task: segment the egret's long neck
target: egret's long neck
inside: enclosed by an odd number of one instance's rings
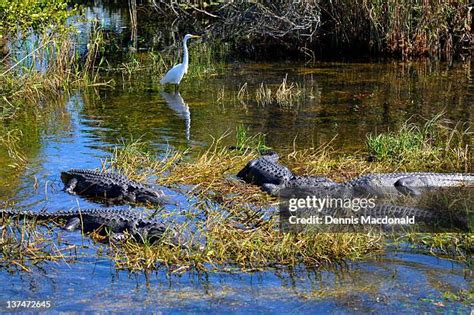
[[[189,58],[188,53],[187,40],[183,40],[183,59],[182,64],[184,65],[185,71],[186,73],[188,68]]]

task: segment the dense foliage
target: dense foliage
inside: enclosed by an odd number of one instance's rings
[[[69,6],[68,0],[17,0],[13,1],[7,0],[0,0],[0,34],[4,36],[19,31],[23,32],[32,30],[40,32],[47,29],[58,28],[62,29],[67,27],[67,19],[75,14],[76,10]]]
[[[151,18],[162,20],[170,19],[180,29],[189,29],[210,34],[214,40],[219,39],[230,44],[237,55],[246,55],[253,58],[288,57],[300,54],[314,58],[318,54],[330,56],[341,55],[369,54],[381,56],[392,56],[404,59],[427,57],[439,59],[447,59],[469,55],[470,48],[473,44],[472,27],[472,8],[467,0],[457,1],[381,0],[359,0],[251,1],[239,1],[199,2],[152,1],[148,6]]]

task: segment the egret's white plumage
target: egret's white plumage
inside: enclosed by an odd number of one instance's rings
[[[182,63],[176,65],[168,71],[165,75],[160,81],[161,85],[168,84],[172,84],[179,85],[183,77],[187,72],[189,61],[187,42],[190,38],[197,38],[201,37],[196,35],[186,34],[183,40],[183,59]]]

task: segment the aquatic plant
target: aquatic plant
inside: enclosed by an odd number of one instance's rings
[[[63,244],[59,235],[45,226],[39,227],[33,220],[20,222],[7,218],[0,218],[2,220],[0,238],[0,267],[12,271],[23,271],[30,272],[33,268],[38,267],[43,263],[54,261],[70,261],[77,258],[76,251],[76,247],[72,245]]]
[[[468,171],[472,168],[471,161],[471,153],[469,145],[469,140],[472,135],[469,129],[458,124],[454,124],[442,119],[444,114],[442,112],[431,119],[426,121],[422,127],[415,123],[407,121],[396,131],[376,135],[370,134],[367,138],[367,149],[370,156],[379,161],[387,161],[411,169],[415,168],[422,169],[442,168],[448,170],[459,170]]]
[[[18,143],[23,135],[20,129],[13,129],[8,131],[4,134],[0,136],[0,148],[6,149],[6,151],[11,161],[12,162],[8,165],[13,168],[20,168],[25,166],[27,162],[27,159],[23,153],[22,153]]]
[[[401,248],[406,247],[407,244],[410,244],[410,248],[414,250],[428,250],[432,255],[451,258],[463,261],[472,266],[474,263],[473,259],[474,239],[474,233],[409,233],[395,238],[390,246]]]
[[[100,32],[93,32],[90,39],[89,49],[83,60],[76,52],[74,39],[68,35],[42,35],[38,37],[37,48],[18,61],[11,60],[12,64],[8,68],[0,70],[0,94],[5,102],[0,107],[0,119],[12,118],[19,109],[31,106],[36,107],[44,98],[53,96],[58,97],[64,92],[74,88],[110,85],[114,82],[102,80],[97,71],[102,61],[95,58],[100,47]]]
[[[259,87],[256,91],[255,94],[255,98],[257,102],[258,103],[262,105],[267,105],[272,103],[273,99],[272,94],[272,90],[267,86],[265,86],[263,82],[262,82]]]
[[[265,145],[265,135],[260,133],[250,136],[248,135],[248,131],[243,124],[239,124],[236,129],[236,142],[235,148],[238,150],[245,151],[250,149],[259,152],[270,149],[271,148]]]
[[[266,85],[262,82],[258,88],[255,93],[255,99],[259,105],[267,105],[275,103],[284,108],[290,108],[299,104],[301,100],[304,96],[303,89],[299,84],[291,82],[292,83],[288,83],[286,74],[281,83],[276,90],[272,90],[271,86]],[[241,94],[240,93],[241,97],[245,94]]]

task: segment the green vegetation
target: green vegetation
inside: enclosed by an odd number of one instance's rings
[[[471,267],[474,263],[473,259],[474,241],[474,233],[430,233],[432,234],[424,233],[409,233],[409,234],[401,236],[395,240],[395,246],[399,246],[405,244],[411,244],[412,249],[427,250],[432,254],[436,256],[451,258],[466,262]]]
[[[265,145],[265,134],[257,134],[253,136],[248,136],[248,131],[243,124],[239,124],[236,129],[236,146],[235,144],[236,149],[243,151],[250,149],[256,150],[257,152],[261,152],[261,151],[270,149],[271,148]]]
[[[458,125],[452,126],[447,122],[442,119],[443,114],[439,114],[432,119],[428,121],[421,127],[414,123],[406,122],[395,132],[384,133],[377,135],[369,135],[367,138],[367,147],[369,155],[379,161],[384,161],[399,165],[408,169],[442,169],[448,171],[454,170],[469,171],[471,167],[471,154],[468,141],[472,136],[472,132],[468,129]]]
[[[14,1],[4,0],[0,0],[0,36],[15,36],[16,32],[21,32],[25,35],[32,31],[42,33],[49,30],[59,28],[63,30],[68,28],[67,19],[77,13],[77,8],[69,7],[69,0],[18,0]]]

